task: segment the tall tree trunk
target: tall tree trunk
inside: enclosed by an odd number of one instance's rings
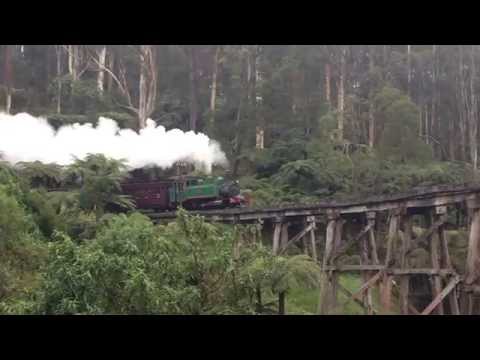
[[[242,118],[245,103],[248,97],[248,83],[247,79],[248,63],[248,58],[242,54],[241,62],[240,79],[241,87],[240,85],[239,103],[235,123],[235,135],[233,141],[232,151],[234,159],[232,174],[233,178],[237,177],[238,170],[240,162],[239,157],[241,151],[243,138],[240,133],[240,125]]]
[[[147,118],[154,112],[157,90],[157,75],[155,51],[154,46],[150,45],[140,45],[140,69],[139,92],[138,120],[140,129],[145,127]]]
[[[51,50],[55,50],[56,46],[55,45],[45,46],[45,75],[43,79],[42,80],[42,84],[49,84],[52,77],[52,61],[53,53],[55,53]]]
[[[460,129],[460,147],[461,151],[460,158],[462,161],[466,161],[466,132],[467,114],[465,110],[465,87],[463,69],[464,64],[463,55],[463,47],[461,44],[459,47],[459,83],[460,87],[459,91],[460,97],[459,107],[460,119],[459,125]]]
[[[474,82],[476,77],[476,69],[474,56],[475,54],[475,45],[472,45],[471,49],[470,76],[470,112],[469,116],[470,120],[470,127],[469,131],[470,143],[470,155],[472,163],[474,174],[476,177],[477,163],[478,154],[477,145],[477,132],[478,128],[477,119],[477,104],[475,94]]]
[[[115,64],[114,60],[115,60],[113,51],[109,51],[108,54],[107,59],[108,69],[111,69],[112,72],[116,71],[115,70]],[[111,93],[113,86],[114,80],[111,74],[108,74],[107,79],[107,90],[110,94]]]
[[[411,98],[411,82],[412,78],[411,61],[411,45],[407,45],[407,72],[408,90],[408,94]]]
[[[433,138],[438,138],[437,134],[437,130],[438,122],[436,118],[437,116],[437,99],[438,95],[437,90],[437,46],[433,44],[432,58],[433,56],[432,63],[432,85],[433,89],[432,94],[431,116],[430,127],[431,125],[430,134]],[[434,142],[432,142],[433,152],[434,150],[434,155],[437,159],[438,154],[437,153],[438,145]]]
[[[368,116],[369,120],[368,127],[368,143],[370,148],[374,148],[375,138],[375,125],[374,112],[373,93],[373,89],[370,89],[370,96],[368,108]],[[373,75],[374,67],[374,48],[372,45],[369,49],[369,71],[371,75]]]
[[[103,46],[98,53],[98,58],[100,65],[99,70],[97,76],[97,88],[100,94],[103,94],[104,90],[104,83],[105,71],[104,71],[106,60],[106,53],[107,53],[106,49],[106,45],[103,45]]]
[[[147,90],[146,77],[146,72],[143,65],[141,65],[141,68],[139,82],[139,99],[138,118],[139,123],[138,125],[140,130],[146,126],[146,94]]]
[[[428,102],[427,102],[424,107],[425,109],[424,122],[425,120],[424,128],[425,140],[426,144],[430,144],[429,121]]]
[[[328,59],[327,62],[325,64],[325,98],[328,105],[331,106],[331,65]]]
[[[450,117],[449,116],[448,123],[448,143],[449,159],[450,161],[454,161],[456,160],[455,153],[455,144],[456,144],[455,140],[456,136],[455,131],[454,121],[455,120]]]
[[[56,105],[56,110],[59,115],[61,113],[61,109],[62,103],[61,105],[62,91],[62,83],[61,79],[62,73],[62,47],[61,45],[57,45],[55,46],[56,54],[56,70],[57,84]]]
[[[257,126],[256,115],[256,87],[257,71],[256,67],[257,57],[257,45],[252,45],[248,47],[248,52],[247,65],[248,63],[247,72],[247,85],[248,113],[248,117],[251,124]]]
[[[329,110],[333,109],[332,108],[332,63],[332,59],[329,47],[330,46],[324,45],[325,56],[324,71],[324,88],[325,100],[328,106]]]
[[[424,77],[422,72],[419,72],[418,77],[417,84],[418,88],[417,89],[417,93],[418,105],[420,110],[419,115],[420,115],[419,120],[419,136],[421,137],[425,135],[427,131],[425,127],[425,120],[424,115],[426,112],[426,104],[429,101],[425,101],[425,96]],[[411,95],[411,85],[409,85],[409,95],[411,100],[413,101]],[[424,137],[425,140],[428,144],[428,137]],[[411,70],[408,70],[410,74]]]
[[[389,51],[388,45],[384,45],[383,48],[383,68],[385,69],[387,68],[388,60],[388,49]]]
[[[71,76],[73,81],[77,81],[79,77],[79,71],[80,61],[79,57],[80,55],[79,46],[77,45],[68,45],[68,60],[69,72]]]
[[[6,97],[5,110],[7,114],[11,114],[12,99],[13,77],[12,49],[12,45],[5,45],[4,58],[4,75],[5,91]]]
[[[341,50],[340,59],[340,71],[338,91],[338,140],[343,142],[344,134],[344,125],[345,91],[346,64],[346,47],[342,46]]]
[[[211,133],[214,127],[215,119],[216,104],[217,88],[217,81],[219,62],[219,58],[223,47],[219,44],[216,48],[214,57],[213,61],[212,76],[211,92],[210,101],[210,110],[209,129]]]
[[[258,73],[257,69],[258,51],[258,45],[252,45],[249,50],[249,59],[248,84],[249,112],[249,118],[252,125],[255,125],[255,143],[256,149],[264,149],[264,137],[263,124],[257,120],[257,83]]]
[[[74,45],[69,45],[67,46],[68,60],[68,70],[70,75],[74,78],[74,49]]]
[[[190,121],[189,126],[190,124],[190,130],[195,131],[197,126],[198,118],[198,74],[197,53],[197,49],[194,45],[190,47],[189,56],[190,54]]]

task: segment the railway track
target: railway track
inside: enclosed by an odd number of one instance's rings
[[[460,186],[437,186],[425,188],[418,188],[411,191],[392,195],[372,196],[361,199],[356,199],[339,201],[331,200],[305,205],[285,205],[280,207],[264,208],[239,208],[212,210],[188,211],[193,215],[200,215],[214,221],[237,222],[247,222],[262,219],[267,219],[324,215],[330,212],[341,214],[351,214],[382,211],[399,208],[403,208],[413,211],[426,207],[439,206],[445,206],[464,202],[471,198],[475,198],[480,192],[480,184],[465,184]],[[156,221],[176,218],[176,212],[154,212],[144,211],[145,215]]]

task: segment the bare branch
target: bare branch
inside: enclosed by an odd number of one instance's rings
[[[93,61],[95,62],[99,69],[105,71],[112,77],[119,87],[121,89],[122,93],[125,93],[125,90],[122,83],[118,78],[113,72],[112,70],[107,67],[103,65],[94,57],[92,57]]]

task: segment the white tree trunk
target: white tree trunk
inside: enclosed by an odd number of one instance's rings
[[[74,62],[73,60],[74,56],[73,51],[74,46],[72,45],[68,45],[68,52],[67,50],[68,56],[68,69],[69,73],[73,78],[74,68]]]
[[[100,51],[99,50],[98,55],[100,66],[97,76],[97,88],[100,94],[103,94],[104,90],[104,83],[105,71],[104,71],[106,60],[106,46],[104,45]]]
[[[331,103],[331,67],[329,62],[328,61],[325,65],[325,95],[326,101],[330,107]]]
[[[197,51],[195,45],[189,47],[190,63],[190,125],[190,130],[196,131],[198,119],[198,74]]]
[[[61,80],[62,70],[62,65],[61,61],[62,55],[62,47],[58,45],[56,47],[56,61],[57,75],[56,73],[57,79],[57,100],[56,98],[57,113],[61,114],[61,100],[62,84]]]
[[[375,139],[375,121],[374,114],[373,97],[371,94],[370,97],[368,112],[369,119],[368,126],[368,139],[369,147],[372,148],[374,147]],[[373,73],[374,69],[374,57],[373,50],[374,52],[374,48],[373,46],[369,48],[369,70],[371,74]],[[371,88],[369,93],[373,94],[373,92]]]
[[[340,67],[340,75],[338,91],[338,139],[343,142],[344,128],[344,107],[345,109],[344,100],[345,96],[344,91],[346,66],[345,62],[346,54],[346,49],[344,46],[341,50]]]
[[[432,92],[432,106],[431,110],[430,133],[433,138],[437,135],[437,105],[437,61],[436,62],[437,56],[437,46],[433,44],[432,55],[432,85],[433,89]],[[436,145],[433,141],[433,144],[434,155],[436,155]]]
[[[73,81],[77,81],[79,76],[79,65],[80,67],[79,50],[78,45],[70,45],[68,46],[69,62],[69,72],[71,76]]]
[[[115,61],[113,52],[110,51],[108,54],[107,61],[108,65],[107,66],[112,72],[114,71]],[[111,92],[113,84],[113,80],[114,80],[111,74],[107,74],[109,75],[107,78],[107,91]]]
[[[10,115],[11,112],[12,99],[13,79],[13,75],[12,52],[12,45],[5,45],[4,60],[4,67],[3,71],[5,87],[5,112]]]
[[[139,100],[138,113],[139,127],[140,129],[145,127],[147,118],[154,112],[157,90],[157,71],[154,50],[152,45],[140,45],[140,69],[139,92]]]
[[[7,114],[9,114],[11,113],[11,109],[12,99],[11,89],[7,89],[6,96],[6,105],[5,110]]]
[[[471,156],[472,166],[474,170],[474,174],[476,174],[477,166],[478,155],[477,148],[477,132],[478,128],[476,116],[477,112],[477,103],[475,95],[475,89],[474,82],[476,75],[476,71],[474,55],[475,46],[473,44],[471,50],[470,89],[470,132],[470,152]]]
[[[139,128],[141,129],[145,127],[146,123],[146,99],[147,95],[146,78],[146,71],[144,70],[144,66],[141,65],[142,68],[140,72],[139,87],[139,103],[138,112]]]
[[[407,69],[408,87],[408,93],[410,97],[411,95],[411,81],[412,77],[411,64],[411,45],[407,45]]]
[[[212,76],[211,94],[210,101],[210,114],[211,112],[210,119],[210,130],[213,130],[214,123],[215,121],[216,101],[217,87],[218,65],[220,52],[221,50],[221,46],[219,45],[216,50],[215,53],[213,65]]]

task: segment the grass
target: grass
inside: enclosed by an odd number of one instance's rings
[[[290,290],[287,297],[287,314],[296,315],[312,315],[317,314],[319,294],[319,288],[309,289],[298,287]],[[357,275],[352,275],[348,274],[340,276],[339,281],[341,285],[352,293],[358,291],[362,284],[362,279]],[[364,309],[358,304],[352,300],[350,300],[335,312],[335,314],[342,315],[364,315],[365,313]],[[373,307],[378,310],[380,306],[378,289],[374,289],[373,294]],[[342,305],[348,300],[347,295],[339,290],[338,293],[338,304]],[[393,313],[398,313],[397,304],[394,304]]]

